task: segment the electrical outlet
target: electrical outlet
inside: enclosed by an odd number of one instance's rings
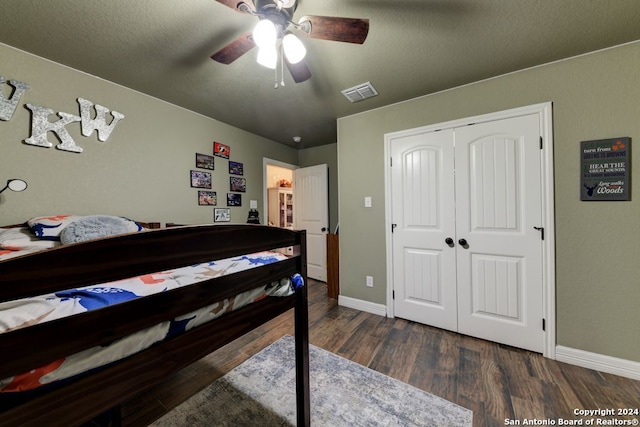
[[[369,287],[373,287],[373,277],[371,276],[366,276],[366,286]]]

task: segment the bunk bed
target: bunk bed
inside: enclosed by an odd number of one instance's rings
[[[187,315],[195,310],[270,283],[297,276],[298,284],[289,296],[269,296],[154,344],[125,358],[26,393],[1,409],[0,426],[79,425],[109,410],[117,413],[118,405],[158,383],[163,379],[275,317],[294,307],[296,371],[296,408],[298,426],[310,425],[309,385],[308,316],[306,280],[306,233],[256,224],[183,226],[145,230],[59,246],[0,261],[0,304],[36,296],[105,283],[226,259],[293,246],[294,253],[275,262],[253,266],[247,269],[92,310],[0,333],[0,380],[35,370],[61,358],[98,347],[105,347],[122,338],[158,324]],[[159,226],[151,222],[152,229]]]

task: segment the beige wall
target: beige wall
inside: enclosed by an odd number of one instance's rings
[[[0,197],[0,224],[18,223],[36,215],[49,215],[66,213],[122,215],[148,221],[196,223],[213,222],[213,208],[197,206],[197,189],[190,188],[189,171],[195,168],[195,153],[212,154],[214,140],[231,146],[231,160],[244,163],[244,176],[247,180],[247,191],[243,196],[243,206],[231,208],[232,222],[246,222],[250,199],[258,200],[258,206],[263,206],[263,157],[297,165],[298,155],[296,150],[145,95],[0,44],[0,76],[28,83],[30,88],[21,99],[11,121],[0,121],[0,183],[9,178],[24,178],[30,186],[24,193],[4,192]],[[79,122],[66,127],[78,145],[85,149],[79,154],[27,145],[22,141],[31,136],[31,112],[23,105],[30,103],[79,116],[78,96],[126,115],[106,142],[99,142],[95,133],[89,137],[81,136]],[[218,207],[226,207],[226,194],[229,189],[228,161],[216,157],[213,175],[213,191],[217,191]],[[10,96],[11,87],[6,83],[1,86],[6,98]],[[49,141],[57,145],[56,136],[49,132]]]
[[[341,232],[340,263],[341,295],[386,305],[386,276],[384,202],[384,134],[390,132],[528,105],[551,101],[553,105],[556,253],[557,344],[640,362],[640,285],[638,259],[640,252],[640,197],[637,190],[632,191],[633,200],[625,202],[580,202],[579,152],[580,141],[625,136],[640,141],[640,42],[512,74],[338,120],[339,195]],[[640,162],[632,160],[632,183],[637,187],[640,177]],[[365,196],[373,196],[373,208],[365,209],[362,203]],[[374,275],[374,288],[365,287],[365,275]],[[352,167],[367,164],[371,167]]]

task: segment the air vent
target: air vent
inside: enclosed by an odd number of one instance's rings
[[[375,89],[370,82],[367,82],[356,86],[342,91],[343,95],[351,102],[356,102],[378,95],[378,93]]]

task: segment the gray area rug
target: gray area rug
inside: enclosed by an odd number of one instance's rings
[[[372,426],[472,426],[472,412],[457,405],[317,347],[310,346],[311,425],[337,427]],[[225,426],[292,426],[296,424],[295,407],[295,374],[294,339],[290,336],[285,336],[249,359],[201,392],[188,400],[154,423],[155,427],[200,426],[214,427]]]

